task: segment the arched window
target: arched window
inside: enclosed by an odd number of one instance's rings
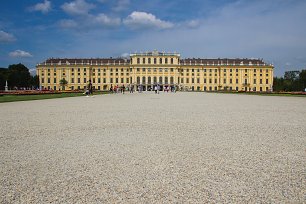
[[[159,64],[162,64],[162,58],[159,59]]]
[[[175,78],[171,77],[170,78],[170,83],[173,84],[174,82],[173,83],[174,80],[173,79]]]
[[[137,77],[137,84],[140,84],[140,77]]]
[[[162,77],[159,77],[159,83],[162,84]]]
[[[146,78],[144,77],[142,77],[142,84],[146,84]]]
[[[168,77],[165,77],[165,84],[168,84]]]
[[[157,77],[154,77],[154,83],[157,83]]]
[[[149,75],[148,80],[148,84],[151,84],[151,77]]]

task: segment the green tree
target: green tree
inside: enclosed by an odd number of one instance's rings
[[[68,81],[64,78],[60,80],[60,85],[62,86],[62,90],[65,90],[65,87],[68,83]]]
[[[31,83],[30,81],[31,86],[36,87],[34,88],[39,87],[39,78],[36,74],[35,76],[31,76]]]
[[[0,68],[0,90],[4,90],[6,81],[8,77],[8,69],[6,68]]]
[[[15,64],[9,65],[8,70],[8,84],[10,88],[19,87],[17,88],[24,87],[28,87],[30,86],[31,76],[28,68],[22,64],[20,62],[19,64]]]
[[[284,78],[282,77],[274,77],[273,82],[273,90],[276,91],[284,91]]]
[[[306,85],[306,70],[302,70],[299,75],[299,79],[302,91],[305,91]]]

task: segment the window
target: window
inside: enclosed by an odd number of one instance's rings
[[[121,78],[121,83],[124,83],[124,78]]]
[[[238,79],[236,79],[236,84],[238,84]]]
[[[126,83],[129,83],[129,78],[126,78]]]
[[[54,78],[54,83],[56,83],[56,78]]]
[[[186,83],[189,83],[189,78],[187,78],[186,81]]]
[[[160,58],[159,61],[160,64],[162,64],[162,58]]]
[[[162,77],[159,77],[159,83],[162,84]]]
[[[204,80],[204,83],[206,83],[206,77]]]
[[[158,63],[157,62],[157,59],[155,57],[154,59],[154,64]]]
[[[173,84],[174,82],[174,78],[172,77],[170,77],[170,83]]]
[[[225,74],[226,73],[226,69],[224,69]]]
[[[236,69],[236,72],[238,72],[238,69]]]
[[[103,83],[106,83],[106,78],[103,78]]]
[[[142,61],[143,64],[145,64],[145,58],[143,58]]]
[[[217,79],[214,79],[214,83],[217,84]]]
[[[80,83],[80,78],[78,78],[78,83]]]
[[[165,77],[165,84],[168,84],[168,77]]]
[[[262,84],[262,79],[260,79],[260,84]]]
[[[256,79],[254,79],[253,84],[256,84]]]
[[[93,83],[95,83],[95,78],[93,78]]]
[[[266,80],[266,84],[269,84],[269,80],[267,78]]]
[[[200,83],[200,78],[197,78],[197,83]]]
[[[165,58],[165,64],[168,64],[168,58]]]
[[[209,83],[212,83],[212,79],[209,79]]]
[[[154,83],[157,83],[157,77],[152,78],[154,79]]]
[[[113,78],[110,78],[110,83],[113,83]]]
[[[85,79],[84,77],[83,82],[86,83],[86,78]]]
[[[159,72],[162,72],[162,68],[159,68]]]
[[[232,84],[232,79],[230,79],[230,84]]]
[[[50,83],[50,78],[48,78],[48,83]]]
[[[137,84],[140,84],[140,77],[137,77]]]
[[[137,64],[140,64],[140,58],[137,58]]]
[[[145,68],[142,68],[142,71],[145,72],[146,71]]]
[[[140,70],[140,68],[137,68],[137,72],[141,71]]]
[[[148,84],[151,84],[151,77],[149,75],[148,80]]]
[[[184,78],[181,78],[181,83],[184,83]]]
[[[192,83],[194,83],[194,78],[192,78]]]
[[[116,79],[116,83],[119,83],[119,79],[117,77]]]
[[[42,78],[42,83],[44,83],[44,78]]]
[[[151,58],[148,58],[148,64],[151,64]]]
[[[171,64],[175,63],[174,62],[172,57],[170,60],[171,60]]]
[[[146,84],[146,78],[144,77],[142,77],[142,83],[145,84]]]
[[[246,78],[244,83],[247,84],[247,80]]]
[[[173,72],[175,70],[172,68],[170,68],[170,71]]]
[[[71,83],[74,83],[74,78],[71,78]]]
[[[194,69],[192,69],[192,72],[194,72]]]
[[[101,78],[98,78],[98,83],[101,83]]]

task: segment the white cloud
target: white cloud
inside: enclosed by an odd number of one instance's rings
[[[130,54],[128,53],[125,53],[121,54],[121,57],[125,58],[129,58],[130,56]]]
[[[170,22],[164,21],[157,18],[152,14],[144,12],[133,11],[124,21],[123,21],[125,25],[129,26],[129,27],[134,29],[147,28],[167,29],[174,27],[174,24]]]
[[[0,33],[0,43],[4,42],[4,43],[8,42],[12,42],[16,40],[16,39],[13,35],[8,33],[1,30]]]
[[[14,51],[9,53],[9,56],[12,57],[33,57],[33,55],[32,55],[28,52],[20,50],[16,50]]]
[[[71,15],[84,15],[88,14],[88,13],[91,9],[95,8],[95,5],[93,4],[88,3],[84,0],[76,0],[69,3],[64,3],[61,7],[65,12]]]
[[[73,21],[75,20],[67,19],[62,19],[64,20],[60,20],[58,24],[61,28],[69,29],[70,28],[74,28],[78,26],[77,22]]]
[[[200,26],[200,24],[199,20],[191,20],[187,22],[186,21],[186,26],[190,28],[196,28]]]
[[[117,4],[113,9],[113,10],[118,12],[123,10],[127,9],[130,3],[130,0],[118,0]]]
[[[30,11],[39,11],[45,14],[46,13],[48,13],[51,9],[51,2],[47,0],[46,0],[42,3],[39,3],[29,8]]]
[[[111,18],[104,14],[99,14],[99,15],[95,17],[95,20],[98,24],[108,26],[115,26],[120,25],[121,20],[119,19],[121,18]]]

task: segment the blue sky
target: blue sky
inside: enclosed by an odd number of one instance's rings
[[[22,62],[30,69],[35,69],[35,65],[51,57],[78,57],[112,57],[123,56],[134,51],[148,51],[156,49],[162,51],[175,51],[180,52],[183,58],[191,57],[212,58],[262,58],[267,62],[275,64],[275,76],[282,76],[285,70],[298,70],[306,68],[306,1],[302,0],[174,0],[25,0],[2,0],[0,10],[0,67],[6,67],[10,64]]]

